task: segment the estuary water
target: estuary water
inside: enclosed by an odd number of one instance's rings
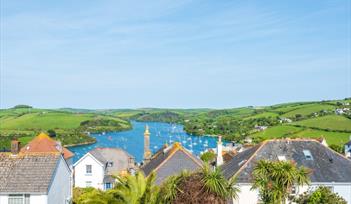
[[[97,142],[93,144],[73,147],[68,148],[75,153],[74,162],[81,158],[84,154],[97,147],[117,147],[125,150],[135,158],[137,162],[141,162],[143,158],[144,144],[144,134],[145,126],[148,125],[150,133],[150,150],[154,153],[166,143],[171,144],[174,142],[181,142],[183,146],[194,154],[199,155],[208,148],[215,148],[217,143],[217,138],[208,136],[193,136],[188,134],[183,130],[183,126],[178,124],[173,124],[158,122],[140,122],[132,121],[133,129],[127,131],[117,132],[109,132],[98,134],[92,134],[91,136],[96,138]]]

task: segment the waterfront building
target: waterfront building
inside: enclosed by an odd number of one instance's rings
[[[62,154],[58,152],[45,152],[27,153],[19,152],[19,141],[12,141],[11,148],[11,153],[0,153],[0,204],[65,204],[71,203],[72,199],[71,170],[65,161]]]
[[[114,176],[123,175],[130,173],[134,173],[137,167],[136,168],[134,157],[125,151],[121,149],[117,148],[97,148],[90,151],[86,154],[74,164],[74,186],[83,188],[88,187],[93,187],[98,189],[105,190],[112,188],[116,180]]]
[[[316,140],[310,139],[283,139],[279,140],[269,140],[261,143],[234,156],[232,160],[222,166],[222,171],[227,180],[236,176],[238,185],[241,191],[238,195],[238,199],[232,201],[233,203],[246,204],[252,204],[259,203],[259,192],[256,190],[251,190],[252,174],[255,165],[259,160],[284,161],[290,161],[294,162],[299,166],[303,166],[312,170],[310,176],[311,182],[309,186],[297,186],[296,185],[294,195],[300,194],[309,190],[312,190],[321,185],[329,187],[333,192],[337,193],[345,199],[349,203],[351,203],[351,160],[336,152]]]

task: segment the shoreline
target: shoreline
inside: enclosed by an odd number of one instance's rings
[[[94,140],[96,141],[89,142],[85,142],[76,144],[65,145],[63,146],[67,148],[72,147],[82,146],[87,145],[94,144],[98,141]]]

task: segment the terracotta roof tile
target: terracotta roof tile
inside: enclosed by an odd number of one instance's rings
[[[64,158],[64,159],[68,159],[74,156],[74,154],[66,148],[61,146],[61,144],[50,137],[44,133],[41,133],[20,150],[21,153],[29,153],[48,152],[54,152],[52,153],[60,152],[62,151]]]

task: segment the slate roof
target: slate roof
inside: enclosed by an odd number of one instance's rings
[[[223,165],[221,169],[225,177],[228,179],[234,176],[237,176],[237,183],[250,183],[253,169],[259,160],[270,160],[277,161],[279,156],[284,156],[288,160],[296,162],[297,165],[306,167],[312,170],[310,176],[311,182],[351,182],[351,160],[347,159],[342,155],[321,144],[317,140],[291,139],[284,139],[280,140],[269,140],[262,143],[238,154],[229,162]],[[312,160],[307,160],[303,152],[305,150],[309,150],[313,158]]]
[[[25,146],[21,148],[20,152],[25,153],[29,153],[48,152],[62,152],[65,159],[73,158],[74,154],[66,148],[61,146],[61,144],[53,139],[49,136],[44,133],[42,133],[37,136]]]
[[[174,143],[171,147],[164,147],[154,154],[149,162],[143,165],[141,169],[147,177],[151,172],[156,171],[156,179],[155,184],[161,184],[163,180],[164,180],[169,176],[178,174],[184,170],[193,171],[201,168],[203,164],[202,161],[193,155],[178,143]]]
[[[54,154],[50,153],[32,154],[19,154],[16,156],[11,155],[11,153],[0,153],[0,193],[36,193],[47,194],[50,185],[53,178],[54,173],[59,161],[60,157],[59,153]]]
[[[117,148],[96,148],[88,152],[95,158],[103,164],[105,165],[105,173],[109,175],[111,175],[119,172],[128,170],[131,168],[135,168],[135,164],[134,157],[129,154],[125,151],[121,149]],[[112,166],[107,165],[110,162],[112,162]]]

